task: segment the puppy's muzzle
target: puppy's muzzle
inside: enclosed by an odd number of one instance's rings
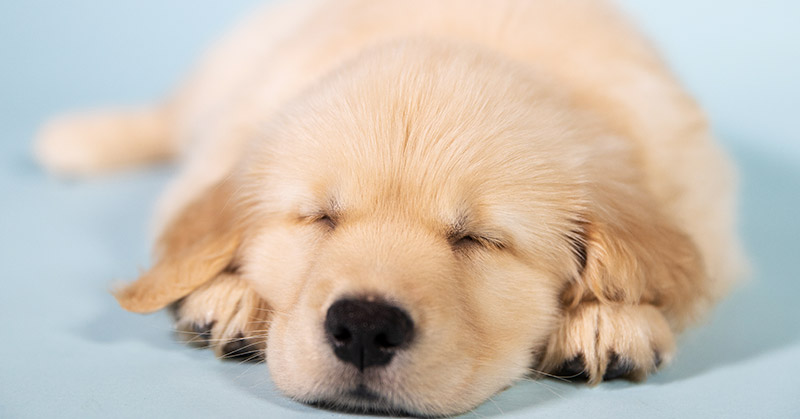
[[[363,372],[365,368],[386,366],[397,352],[407,348],[413,337],[414,326],[413,322],[406,312],[400,308],[383,302],[371,301],[364,299],[342,299],[337,301],[328,309],[324,325],[326,334],[336,356],[342,361],[353,365]]]

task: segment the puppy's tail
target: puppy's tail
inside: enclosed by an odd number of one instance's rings
[[[60,116],[46,123],[41,129],[35,142],[34,153],[38,161],[50,171],[61,175],[82,176],[168,159],[174,156],[179,148],[172,132],[171,118],[166,110],[154,108],[125,110],[87,112]]]

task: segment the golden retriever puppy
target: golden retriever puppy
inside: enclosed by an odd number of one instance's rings
[[[148,109],[81,114],[56,120],[43,129],[36,153],[55,172],[84,174],[169,157],[180,157],[184,168],[166,191],[157,212],[156,264],[136,281],[115,292],[121,306],[134,312],[150,312],[172,305],[179,330],[205,337],[219,355],[264,354],[276,386],[295,400],[339,407],[442,416],[466,411],[531,372],[585,378],[591,384],[615,378],[642,379],[674,358],[675,334],[697,319],[737,276],[742,262],[734,232],[732,170],[710,135],[703,115],[646,42],[606,2],[590,0],[330,0],[293,2],[254,15],[212,50],[192,77],[171,99]]]

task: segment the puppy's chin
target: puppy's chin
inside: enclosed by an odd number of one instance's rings
[[[372,390],[364,384],[359,384],[349,390],[344,391],[331,397],[305,402],[307,404],[315,407],[338,412],[347,413],[388,416],[409,417],[418,417],[429,416],[421,412],[412,411],[395,405],[381,394]]]
[[[404,394],[403,389],[399,389],[384,377],[393,375],[377,372],[373,374],[329,374],[336,377],[326,386],[316,382],[304,391],[298,391],[297,382],[290,385],[295,390],[288,390],[282,386],[283,380],[275,380],[277,386],[288,396],[302,403],[338,412],[377,415],[398,416],[431,417],[447,416],[462,413],[478,405],[473,398],[471,403],[466,399],[454,400],[453,395],[443,396],[440,401],[433,399],[440,397],[420,394]]]
[[[315,398],[300,400],[309,405],[339,412],[348,413],[394,416],[429,416],[430,412],[424,412],[413,409],[396,400],[392,400],[390,390],[382,388],[380,375],[377,371],[372,377],[362,376],[355,377],[351,382],[344,382],[340,383],[341,390],[336,392]]]

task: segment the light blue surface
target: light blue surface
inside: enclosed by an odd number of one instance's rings
[[[54,0],[3,0],[0,4],[0,268],[0,417],[275,417],[334,414],[290,402],[275,392],[265,367],[216,361],[210,352],[190,349],[173,340],[167,315],[138,316],[121,311],[106,291],[110,278],[133,278],[148,261],[146,223],[155,197],[171,173],[169,168],[130,172],[81,182],[54,179],[41,172],[29,158],[29,142],[38,123],[57,110],[150,101],[164,93],[185,72],[202,48],[256,1],[244,0],[218,2],[135,0],[58,2]],[[495,397],[467,416],[572,417],[800,417],[800,220],[800,1],[625,0],[623,4],[663,50],[668,61],[708,110],[718,135],[739,163],[742,181],[742,231],[754,265],[754,276],[716,310],[706,324],[683,337],[680,354],[672,366],[640,386],[616,381],[593,389],[548,380],[521,383]]]

